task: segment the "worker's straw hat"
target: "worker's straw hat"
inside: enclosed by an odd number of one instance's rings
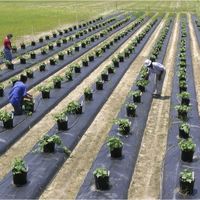
[[[146,59],[144,63],[144,66],[147,67],[151,65],[152,61],[150,59]]]

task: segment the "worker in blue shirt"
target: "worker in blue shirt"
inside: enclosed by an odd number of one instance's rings
[[[25,84],[27,80],[27,77],[25,75],[21,75],[19,81],[16,81],[9,94],[9,101],[12,105],[14,109],[14,115],[22,115],[23,113],[22,107],[23,101],[24,97],[25,98],[32,100],[32,95],[28,94],[27,92],[27,88]]]

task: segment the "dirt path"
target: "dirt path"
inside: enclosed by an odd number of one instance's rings
[[[12,160],[16,157],[16,152],[18,152],[17,156],[22,157],[29,152],[35,143],[52,127],[55,123],[52,117],[52,115],[56,113],[61,112],[66,105],[71,101],[74,100],[79,99],[80,97],[83,93],[84,88],[89,87],[96,79],[105,67],[106,66],[110,63],[110,59],[108,59],[103,63],[79,85],[63,100],[50,112],[38,123],[33,127],[17,142],[3,155],[0,158],[0,178],[3,178],[10,168],[10,164]],[[135,38],[145,27],[145,25],[144,25],[134,34]],[[9,103],[6,107],[8,111],[13,109],[12,108]],[[127,44],[124,44],[123,47],[124,48]],[[119,50],[120,51],[122,50],[122,46]]]
[[[152,105],[149,114],[140,151],[137,162],[135,170],[129,190],[129,199],[143,199],[158,198],[160,187],[160,176],[162,164],[163,157],[165,152],[166,144],[169,122],[170,100],[171,91],[172,83],[174,62],[176,57],[177,44],[178,34],[178,22],[176,18],[173,34],[170,39],[164,63],[167,69],[165,80],[163,86],[162,95],[166,99],[153,99]]]
[[[188,14],[189,24],[190,35],[191,41],[191,48],[192,60],[194,77],[195,83],[195,87],[197,95],[197,102],[200,102],[200,78],[199,77],[200,73],[200,69],[199,65],[200,61],[200,51],[198,43],[195,32],[192,22],[191,18],[191,14]],[[200,112],[200,103],[198,105],[198,109]]]
[[[46,190],[41,197],[41,199],[51,199],[55,198],[64,199],[75,199],[78,191],[87,173],[90,168],[95,157],[105,140],[108,132],[112,126],[112,121],[117,115],[121,106],[129,92],[133,83],[137,76],[139,72],[144,61],[149,54],[151,49],[164,25],[164,21],[162,21],[145,46],[143,50],[132,64],[131,66],[118,85],[93,122],[86,132],[77,146],[72,153],[71,158],[67,160],[52,182]]]

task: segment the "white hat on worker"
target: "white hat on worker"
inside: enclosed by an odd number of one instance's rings
[[[151,65],[152,61],[150,59],[146,59],[144,63],[144,66],[147,67]]]

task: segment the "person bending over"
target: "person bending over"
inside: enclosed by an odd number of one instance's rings
[[[14,109],[14,115],[22,115],[23,113],[22,107],[23,103],[23,99],[26,98],[32,100],[32,95],[31,95],[27,93],[27,88],[25,84],[27,80],[27,77],[25,75],[21,75],[19,81],[16,81],[14,85],[9,93],[9,101],[12,105]]]
[[[156,62],[152,62],[152,61],[148,59],[146,60],[145,61],[144,66],[148,68],[149,75],[150,73],[154,73],[155,75],[154,84],[155,82],[155,90],[153,94],[156,97],[160,97],[161,95],[162,87],[165,76],[166,70],[164,66],[160,63]]]

